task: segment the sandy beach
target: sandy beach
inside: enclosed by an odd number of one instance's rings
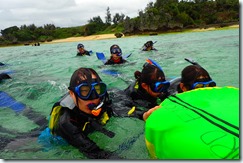
[[[193,29],[190,31],[196,32],[205,31],[209,31],[218,29],[220,28],[211,27],[210,28],[202,29],[197,28],[199,29]],[[224,28],[239,28],[239,25],[232,25],[230,26]]]
[[[64,39],[60,39],[51,41],[52,42],[46,42],[49,43],[55,43],[70,42],[75,42],[89,40],[95,40],[106,39],[110,39],[115,38],[117,37],[113,34],[103,34],[99,35],[94,35],[88,36],[72,37]]]
[[[45,42],[45,44],[59,43],[68,42],[75,42],[89,40],[95,40],[108,39],[112,39],[117,37],[113,34],[101,34],[99,35],[84,36],[76,37],[70,37],[70,38],[54,40],[50,42]],[[201,28],[203,29],[199,28],[190,30],[190,31],[195,32],[200,32],[214,30],[218,29],[219,28],[211,27],[209,28],[205,28],[207,29]],[[239,25],[233,25],[231,26],[225,28],[239,28]],[[130,36],[122,36],[125,37],[132,37]]]

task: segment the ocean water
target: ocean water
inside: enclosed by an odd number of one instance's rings
[[[102,79],[108,86],[109,89],[125,89],[134,79],[134,72],[141,69],[147,58],[155,60],[163,69],[167,77],[171,78],[180,76],[181,71],[185,66],[190,65],[184,58],[190,58],[196,61],[207,70],[212,78],[217,84],[217,86],[229,86],[240,87],[240,69],[239,34],[239,29],[229,29],[210,31],[166,34],[154,36],[141,36],[127,37],[116,39],[96,40],[49,44],[42,44],[39,46],[26,46],[8,47],[0,48],[0,61],[7,65],[0,68],[0,72],[9,71],[12,79],[5,80],[0,83],[0,90],[7,93],[18,101],[24,104],[34,112],[41,116],[48,117],[54,103],[59,100],[62,95],[66,93],[70,78],[73,72],[80,67],[91,67],[97,71]],[[0,107],[1,126],[0,127],[0,136],[2,144],[6,144],[0,146],[0,159],[35,159],[40,160],[45,159],[85,159],[82,153],[72,146],[53,145],[51,144],[45,145],[37,143],[37,137],[28,135],[29,132],[34,129],[38,130],[39,126],[29,119],[21,112],[16,112],[12,109],[7,107]],[[122,157],[126,159],[150,159],[145,145],[144,136],[144,122],[140,120],[132,118],[111,118],[106,127],[116,133],[115,138],[109,138],[99,132],[89,135],[98,145],[107,150],[115,151]],[[133,53],[128,59],[128,63],[122,65],[106,66],[96,57],[95,52],[103,52],[108,59],[110,55],[108,50],[112,44],[118,44],[122,49],[124,55]],[[94,51],[91,56],[76,56],[76,47],[78,43],[83,43],[86,49]],[[141,48],[144,43],[150,40],[157,42],[153,45],[159,51],[146,52],[142,52]],[[104,73],[107,71],[114,71],[119,74],[115,76]]]

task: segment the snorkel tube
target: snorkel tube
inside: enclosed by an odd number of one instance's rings
[[[191,59],[187,58],[185,58],[185,60],[194,65],[196,65],[200,67],[203,67],[200,65],[195,61]]]
[[[150,63],[151,65],[155,65],[157,67],[162,71],[163,71],[161,66],[159,64],[153,60],[149,58],[145,60],[147,61],[146,62]]]

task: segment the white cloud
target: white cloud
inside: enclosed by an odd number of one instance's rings
[[[149,2],[154,2],[157,0],[42,0],[38,1],[32,0],[10,0],[6,1],[4,0],[0,0],[0,18],[1,22],[0,26],[0,30],[13,26],[17,26],[34,24],[37,26],[42,26],[45,24],[54,24],[55,26],[64,27],[80,26],[86,24],[92,18],[96,16],[100,16],[104,21],[107,7],[109,7],[112,16],[116,13],[122,13],[126,16],[133,17],[138,16],[138,11],[144,10]]]

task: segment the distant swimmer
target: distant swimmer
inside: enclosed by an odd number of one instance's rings
[[[106,65],[121,64],[126,62],[126,60],[122,58],[122,51],[120,47],[117,45],[115,44],[110,47],[110,51],[111,55],[109,60],[106,60],[108,61],[104,64]]]
[[[82,56],[86,55],[90,56],[91,51],[87,51],[84,47],[84,45],[80,43],[80,44],[77,45],[77,56]]]
[[[157,43],[152,41],[148,41],[143,45],[142,50],[143,51],[149,51],[153,50],[157,51],[157,49],[153,47],[154,43]]]

